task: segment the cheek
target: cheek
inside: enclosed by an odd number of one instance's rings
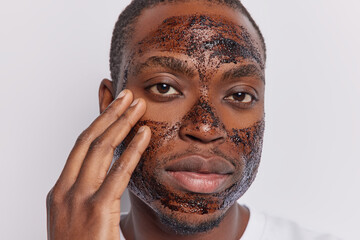
[[[241,154],[244,158],[245,162],[249,162],[253,159],[257,159],[260,160],[264,131],[265,127],[265,123],[264,118],[250,127],[246,128],[239,129],[235,128],[231,129],[231,131],[227,131],[229,138],[228,138],[231,143],[237,151],[241,152]]]
[[[156,121],[148,120],[142,120],[137,123],[134,127],[133,132],[137,132],[137,129],[144,125],[150,127],[152,133],[150,143],[148,147],[143,155],[143,159],[150,163],[153,158],[155,154],[159,156],[160,155],[165,154],[169,152],[173,149],[174,145],[171,140],[177,136],[179,129],[180,123],[178,122],[172,124],[165,122]],[[152,165],[157,163],[153,162]],[[130,135],[129,138],[133,138]]]

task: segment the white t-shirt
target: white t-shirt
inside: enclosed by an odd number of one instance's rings
[[[263,213],[259,213],[252,210],[250,210],[250,218],[248,224],[244,233],[240,240],[339,240],[341,239],[325,234],[321,234],[308,230],[302,228],[295,223],[287,220],[270,216]],[[125,240],[125,239],[120,228],[121,240]]]
[[[271,216],[251,210],[250,211],[250,218],[248,224],[244,233],[240,240],[340,240],[340,239],[330,235],[326,234],[321,234],[305,229],[301,227],[297,224],[291,221]]]

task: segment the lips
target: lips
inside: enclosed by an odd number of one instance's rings
[[[190,155],[170,162],[165,168],[165,169],[168,174],[169,180],[176,186],[181,189],[189,192],[202,193],[214,193],[221,189],[225,184],[226,186],[226,181],[229,177],[235,171],[235,167],[228,161],[220,157],[212,157],[208,158],[198,155]]]

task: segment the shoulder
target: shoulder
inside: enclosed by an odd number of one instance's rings
[[[330,235],[326,234],[321,234],[311,230],[306,229],[300,226],[296,223],[292,221],[268,215],[264,213],[255,212],[254,210],[250,210],[250,217],[248,225],[244,234],[241,240],[300,240],[340,240],[340,239]]]

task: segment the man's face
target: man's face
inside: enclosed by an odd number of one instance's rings
[[[210,229],[219,222],[229,208],[248,188],[254,179],[260,161],[264,126],[264,56],[259,39],[249,21],[238,12],[231,9],[207,6],[200,3],[180,3],[160,6],[145,11],[137,22],[134,37],[128,45],[123,67],[124,85],[133,92],[136,98],[141,97],[147,101],[147,110],[144,116],[134,129],[147,124],[152,130],[151,143],[141,160],[132,177],[129,186],[130,191],[158,214],[164,222],[181,233],[191,233]],[[127,146],[131,136],[122,145]]]

